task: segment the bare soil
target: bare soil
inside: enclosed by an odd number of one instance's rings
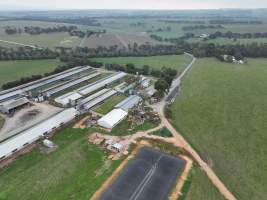
[[[26,107],[20,110],[13,115],[15,116],[9,117],[5,117],[5,123],[1,130],[0,131],[0,141],[2,141],[17,134],[22,131],[27,129],[39,123],[61,111],[62,109],[50,105],[46,103],[34,103],[34,105],[30,107]]]

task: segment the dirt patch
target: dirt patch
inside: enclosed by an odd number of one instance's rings
[[[15,115],[9,118],[7,117],[4,125],[0,131],[0,141],[2,141],[19,133],[45,120],[54,115],[62,110],[63,109],[52,106],[47,103],[34,103],[33,106],[22,109],[15,113]]]

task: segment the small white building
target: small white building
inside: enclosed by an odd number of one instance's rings
[[[98,120],[98,125],[108,129],[112,129],[114,127],[120,122],[124,119],[125,119],[128,114],[127,112],[121,109],[115,109],[113,110]]]
[[[46,139],[44,140],[43,141],[43,145],[48,148],[54,148],[55,146],[55,144],[51,141],[47,139]]]
[[[111,148],[117,152],[119,153],[120,152],[123,150],[123,145],[119,143],[116,143],[112,145]]]
[[[75,103],[78,99],[82,98],[82,95],[78,94],[80,93],[75,92],[72,92],[68,93],[59,97],[56,98],[55,101],[56,102],[60,104],[65,107],[69,105],[70,104],[71,104]]]

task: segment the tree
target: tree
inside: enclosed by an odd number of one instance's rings
[[[170,87],[166,80],[165,80],[161,78],[156,81],[154,86],[156,90],[158,90],[160,92],[165,93],[169,88]]]

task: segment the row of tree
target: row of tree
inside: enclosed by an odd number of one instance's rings
[[[25,26],[23,29],[15,27],[14,27],[9,26],[5,27],[5,33],[10,35],[15,34],[20,34],[24,32],[31,35],[37,35],[45,33],[48,34],[48,33],[63,32],[70,32],[77,29],[77,26],[60,26],[48,27],[30,26]]]
[[[216,31],[218,32],[216,32],[212,34],[210,34],[208,38],[211,39],[222,38],[237,39],[241,39],[258,38],[267,38],[267,32],[250,33],[236,33],[229,31],[224,33],[222,32]]]
[[[210,20],[209,23],[212,24],[226,24],[224,25],[229,24],[263,24],[263,22],[258,20],[240,20],[224,19],[218,19],[214,20]]]
[[[95,35],[99,36],[101,34],[105,34],[106,32],[105,28],[104,30],[98,31],[86,30],[88,31],[76,30],[71,31],[68,33],[72,36],[76,36],[82,38],[86,37],[88,38],[93,35]]]
[[[58,53],[54,51],[47,49],[34,49],[30,47],[20,47],[16,49],[0,47],[0,60],[25,60],[44,59],[53,59],[58,57]]]
[[[185,31],[192,31],[197,30],[212,29],[223,29],[225,28],[221,25],[195,25],[193,26],[186,26],[182,27],[182,30]]]
[[[250,44],[238,44],[218,45],[211,43],[194,43],[188,44],[190,43],[185,43],[184,46],[186,51],[190,52],[193,54],[197,57],[215,57],[219,58],[222,55],[231,55],[236,57],[236,59],[241,59],[244,57],[250,57],[252,58],[263,57],[267,58],[267,45],[265,44],[252,43]]]
[[[180,24],[203,24],[207,23],[203,20],[159,20],[157,21],[165,23]]]
[[[57,50],[60,54],[62,56],[85,57],[90,57],[88,58],[97,57],[105,57],[136,56],[147,56],[164,55],[177,54],[181,54],[183,53],[183,49],[176,45],[171,44],[169,45],[152,45],[148,43],[146,44],[139,45],[135,43],[131,45],[129,44],[127,48],[119,48],[117,45],[108,47],[100,47],[94,48],[82,47],[78,47],[74,49],[70,49],[59,47],[61,48],[57,48]]]

